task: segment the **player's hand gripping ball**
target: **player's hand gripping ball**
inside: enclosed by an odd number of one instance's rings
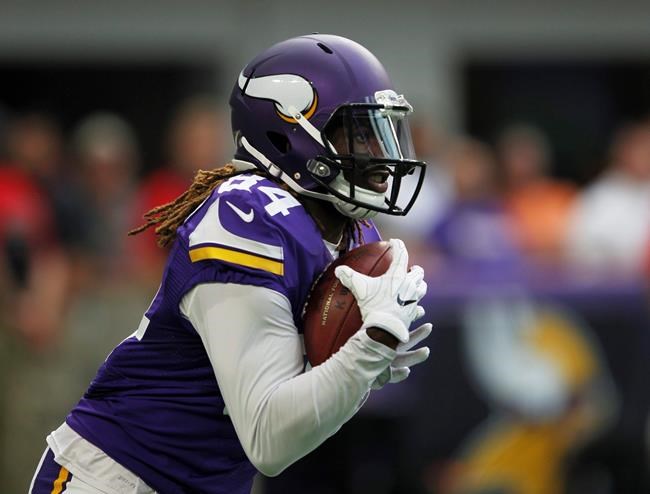
[[[312,366],[319,365],[340,349],[345,342],[360,329],[363,323],[360,310],[353,294],[339,280],[334,273],[337,266],[345,265],[360,273],[374,277],[384,274],[391,264],[393,257],[391,244],[387,240],[363,245],[344,254],[331,264],[315,282],[305,308],[303,317],[305,346],[307,357]]]

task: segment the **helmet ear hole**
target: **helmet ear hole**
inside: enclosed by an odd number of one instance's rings
[[[268,131],[266,134],[268,139],[272,144],[280,153],[285,154],[291,150],[291,145],[289,139],[285,135],[272,131]]]

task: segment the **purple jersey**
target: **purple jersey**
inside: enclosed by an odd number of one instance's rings
[[[301,313],[312,282],[332,259],[313,220],[297,200],[273,181],[253,174],[245,174],[233,177],[219,185],[207,200],[180,227],[166,266],[160,288],[137,331],[114,349],[104,363],[82,399],[65,420],[74,430],[161,493],[249,493],[255,471],[241,447],[230,418],[224,414],[224,404],[212,367],[200,338],[188,320],[181,315],[179,305],[184,295],[198,284],[215,282],[262,286],[283,294],[290,302],[296,327],[301,331]],[[380,240],[376,228],[364,228],[364,242]],[[224,313],[223,324],[228,324],[228,315]]]

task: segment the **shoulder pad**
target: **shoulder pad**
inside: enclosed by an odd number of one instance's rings
[[[269,272],[280,276],[284,275],[285,251],[287,239],[286,231],[293,229],[299,233],[306,214],[300,203],[289,193],[270,180],[254,174],[245,174],[233,177],[219,185],[197,217],[189,219],[188,226],[190,231],[188,240],[190,257],[193,262],[211,259],[224,261],[237,265]]]

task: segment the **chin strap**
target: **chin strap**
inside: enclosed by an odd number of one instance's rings
[[[294,106],[290,106],[288,109],[289,112],[299,126],[317,142],[322,146],[325,147],[325,145],[323,142],[320,131],[309,122]]]
[[[263,153],[258,150],[243,136],[241,136],[240,141],[245,150],[263,166],[270,175],[281,180],[298,193],[319,199],[328,200],[329,195],[322,194],[310,191],[303,188],[290,176],[284,172],[275,164],[268,159]],[[241,160],[232,160],[237,162],[237,166],[244,166],[251,165],[251,163]]]
[[[377,215],[377,211],[358,206],[344,200],[334,197],[333,203],[335,207],[341,214],[354,219],[369,219]],[[370,190],[359,187],[355,187],[355,198],[363,202],[379,207],[384,203],[384,194],[375,192]],[[348,194],[350,190],[350,183],[344,177],[341,171],[334,180],[329,185],[336,191],[343,194]]]

